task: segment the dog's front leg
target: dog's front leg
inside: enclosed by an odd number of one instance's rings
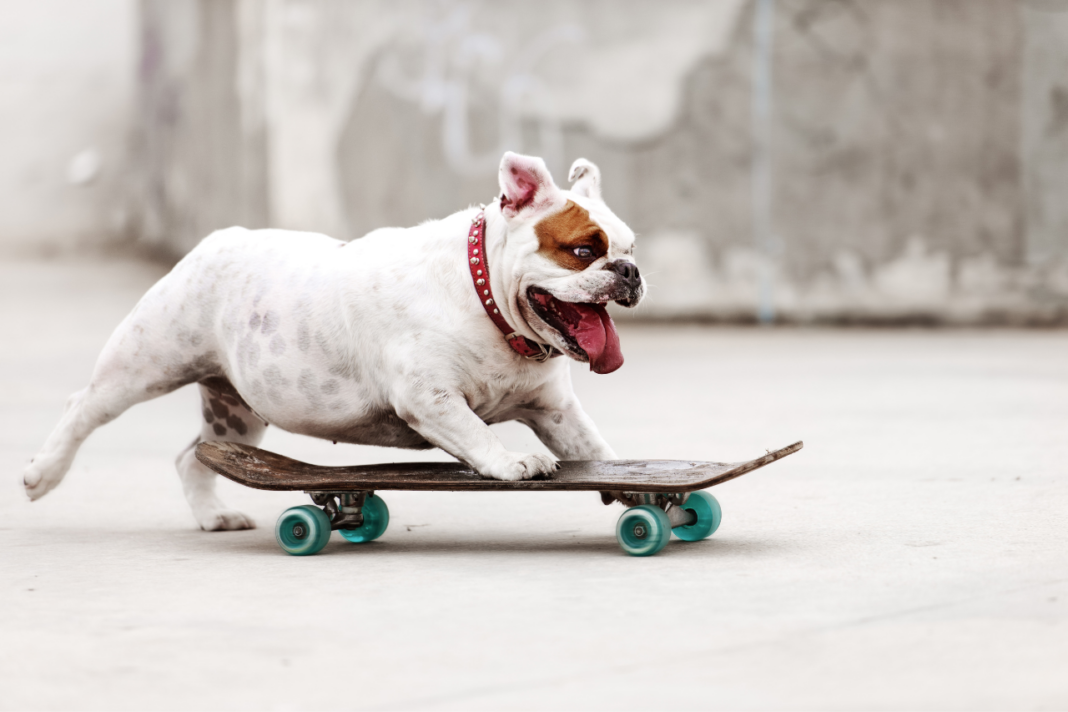
[[[591,418],[586,414],[577,400],[572,398],[553,408],[532,410],[525,413],[519,420],[531,428],[543,443],[561,460],[610,460],[617,459],[617,455],[600,434]],[[627,502],[622,492],[609,492],[605,491],[600,493],[602,502],[607,505],[615,501]]]
[[[469,465],[482,475],[509,481],[527,479],[554,471],[557,466],[553,458],[545,455],[512,452],[507,450],[487,424],[471,410],[462,394],[439,389],[412,389],[407,390],[393,401],[398,416],[429,442]]]
[[[616,454],[600,434],[591,418],[586,414],[576,399],[571,399],[556,407],[526,411],[520,420],[529,426],[544,444],[561,460],[606,460],[617,459]]]

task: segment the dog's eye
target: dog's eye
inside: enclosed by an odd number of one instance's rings
[[[592,248],[588,246],[581,246],[579,247],[573,248],[572,252],[581,259],[588,260],[594,258],[594,253]]]

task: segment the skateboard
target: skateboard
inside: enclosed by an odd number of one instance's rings
[[[460,463],[407,463],[333,467],[312,465],[243,444],[227,442],[202,442],[196,446],[196,458],[211,470],[247,487],[280,491],[306,491],[314,504],[291,507],[281,515],[274,529],[279,547],[291,555],[311,555],[323,549],[335,529],[347,542],[369,542],[383,535],[389,523],[388,506],[375,492],[389,490],[454,491],[600,491],[605,505],[617,500],[627,506],[616,526],[617,541],[626,553],[637,556],[654,555],[666,545],[672,533],[685,542],[707,538],[718,528],[722,518],[720,504],[706,489],[741,476],[803,449],[800,441],[752,460],[737,463],[661,460],[563,461],[550,476],[518,481],[487,479]]]

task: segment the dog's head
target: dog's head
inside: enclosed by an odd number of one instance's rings
[[[576,360],[590,363],[591,371],[609,373],[622,366],[623,360],[615,327],[604,306],[613,301],[625,307],[637,306],[644,293],[644,284],[634,260],[635,233],[606,206],[600,194],[600,169],[585,159],[577,159],[570,169],[571,190],[558,189],[542,159],[509,153],[503,156],[499,173],[501,190],[500,209],[507,225],[503,265],[510,273],[511,298],[521,317],[542,342],[547,343]]]

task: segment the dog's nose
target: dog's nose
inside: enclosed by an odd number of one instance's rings
[[[628,286],[635,288],[639,286],[641,282],[640,274],[637,266],[632,262],[625,260],[617,260],[607,264],[605,268],[618,274],[627,282]]]

